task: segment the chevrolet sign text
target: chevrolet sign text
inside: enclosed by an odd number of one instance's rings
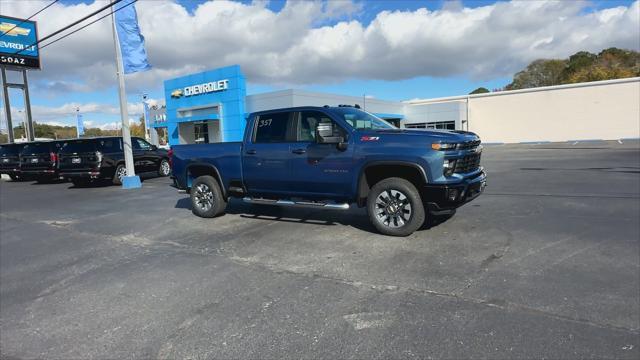
[[[225,79],[214,82],[211,82],[195,85],[184,87],[183,91],[183,95],[186,97],[195,95],[208,93],[222,91],[228,89],[229,80]]]

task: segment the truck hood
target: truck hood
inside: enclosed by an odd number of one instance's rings
[[[408,136],[412,136],[429,138],[430,141],[453,142],[463,142],[476,140],[480,139],[475,133],[471,132],[456,130],[438,130],[416,129],[381,129],[379,130],[375,130],[374,133],[387,135]]]

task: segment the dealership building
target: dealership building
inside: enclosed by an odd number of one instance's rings
[[[640,138],[640,77],[632,78],[527,89],[403,102],[305,91],[294,89],[247,95],[245,78],[239,66],[235,65],[164,81],[166,114],[153,116],[152,127],[166,127],[169,145],[237,141],[242,139],[248,114],[257,111],[300,106],[336,106],[340,104],[358,104],[361,108],[402,128],[452,129],[472,131],[480,135],[484,142],[505,143]]]

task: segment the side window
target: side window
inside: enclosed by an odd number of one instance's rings
[[[100,143],[101,150],[107,153],[113,152],[117,152],[122,151],[121,144],[121,140],[118,138],[114,139],[109,139],[101,140]]]
[[[257,120],[255,126],[255,134],[254,143],[271,143],[286,142],[289,126],[290,112],[283,112],[281,113],[275,113],[260,115]]]
[[[305,111],[301,113],[301,114],[297,129],[297,141],[315,141],[315,131],[316,127],[319,122],[329,122],[332,120],[324,114],[319,112],[313,111]]]
[[[133,138],[135,139],[132,139],[133,144],[133,149],[137,150],[141,150],[146,151],[151,150],[151,145],[145,141],[141,139],[137,138]]]
[[[332,136],[341,136],[346,139],[346,134],[341,127],[334,122],[330,117],[323,113],[315,111],[303,111],[301,114],[297,129],[297,137],[298,141],[315,141],[315,132],[317,124],[323,122],[321,123],[329,122],[333,123],[334,135]]]

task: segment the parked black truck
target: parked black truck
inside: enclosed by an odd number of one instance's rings
[[[48,182],[59,178],[58,167],[58,153],[65,141],[37,141],[25,144],[20,153],[19,160],[20,175],[25,179],[32,179],[41,182]]]
[[[20,166],[20,153],[25,145],[28,143],[8,143],[6,144],[0,144],[0,175],[5,174],[9,176],[13,181],[17,181],[21,179]]]
[[[60,176],[69,179],[77,186],[83,186],[97,180],[107,179],[118,185],[122,183],[122,179],[126,174],[122,137],[97,137],[95,138],[85,138],[67,141],[59,152],[59,170]],[[169,176],[171,169],[167,151],[157,147],[140,138],[132,137],[132,148],[136,174],[152,174],[160,176]]]

